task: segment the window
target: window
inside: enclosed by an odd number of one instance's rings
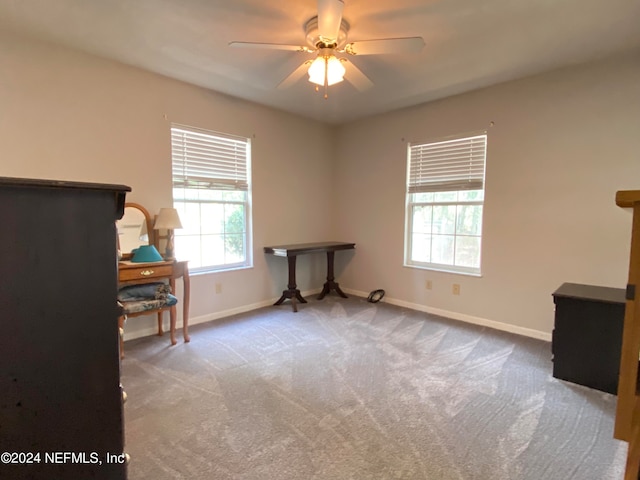
[[[249,139],[177,125],[171,126],[173,195],[174,207],[178,210],[183,228],[175,231],[175,249],[177,258],[188,260],[191,271],[211,271],[251,266],[251,227],[250,143]]]
[[[483,133],[475,136],[409,145],[406,206],[405,265],[472,274],[480,274],[485,165],[487,136]]]

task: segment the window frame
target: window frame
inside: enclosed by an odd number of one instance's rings
[[[486,131],[464,134],[421,142],[409,143],[407,147],[407,170],[405,199],[404,266],[408,267],[475,276],[482,276],[482,255],[484,220],[486,165],[486,156],[488,140]],[[469,173],[464,175],[459,175],[459,165],[453,165],[457,162],[448,163],[457,178],[454,182],[445,175],[441,175],[443,162],[438,163],[438,172],[433,176],[426,167],[427,173],[415,171],[419,162],[414,162],[412,171],[413,148],[435,146],[441,144],[470,141],[470,148],[474,148],[473,139],[482,138],[481,146],[482,152],[479,156],[483,159],[479,165],[477,157],[469,161]],[[413,224],[416,207],[440,207],[443,206],[455,206],[454,228],[453,233],[441,233],[433,231],[433,217],[431,217],[431,230],[424,233],[430,237],[430,261],[415,260],[413,254],[415,229]],[[479,238],[478,267],[455,265],[458,242],[458,238],[472,237]],[[461,206],[481,206],[479,234],[459,233],[458,214]],[[453,236],[453,243],[451,252],[452,264],[433,262],[433,237],[439,235]],[[470,192],[481,191],[480,199],[460,199],[460,192]],[[436,200],[437,194],[445,194],[456,192],[456,200]],[[420,193],[433,194],[433,200],[418,199]]]
[[[251,169],[251,142],[249,138],[173,123],[170,125],[172,169],[172,192],[174,208],[183,213],[181,204],[214,205],[222,205],[223,211],[229,205],[242,205],[244,212],[244,222],[242,236],[244,259],[238,262],[233,262],[211,265],[190,266],[190,273],[206,273],[227,271],[253,267],[252,200]],[[174,135],[179,135],[179,132],[209,137],[213,143],[229,141],[243,144],[245,149],[244,158],[237,154],[235,160],[244,172],[234,173],[227,166],[233,162],[225,153],[217,159],[213,150],[209,151],[212,157],[212,162],[199,157],[197,161],[206,164],[205,170],[210,169],[203,174],[200,169],[196,175],[189,175],[188,154],[183,151],[176,155]],[[202,209],[199,207],[197,233],[176,230],[174,236],[177,253],[180,237],[197,237],[200,250],[200,259],[206,256],[201,254],[206,249],[205,237],[219,235],[224,249],[229,233],[224,230],[217,234],[203,232]],[[225,199],[225,192],[244,192],[244,199]],[[224,163],[221,173],[212,172]],[[181,197],[175,194],[179,190],[186,192]],[[211,192],[202,196],[202,191]],[[190,179],[193,186],[189,187]]]

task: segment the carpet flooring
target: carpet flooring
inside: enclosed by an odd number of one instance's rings
[[[130,453],[129,480],[197,479],[232,480],[432,479],[437,480],[617,480],[622,479],[627,446],[612,438],[616,396],[552,378],[550,343],[433,316],[383,303],[371,304],[359,298],[342,299],[330,296],[321,301],[311,299],[294,314],[288,304],[267,308],[192,327],[190,343],[168,347],[168,337],[148,337],[126,342],[121,379],[128,396],[125,411],[126,452]]]

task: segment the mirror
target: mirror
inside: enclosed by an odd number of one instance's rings
[[[129,258],[132,250],[142,245],[155,245],[154,231],[152,221],[148,211],[141,205],[134,203],[125,203],[124,215],[116,224],[118,235],[118,250],[121,252],[123,260]]]

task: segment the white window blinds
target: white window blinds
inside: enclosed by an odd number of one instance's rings
[[[171,131],[172,153],[172,172],[174,188],[232,190],[248,190],[248,182],[247,163],[249,144],[249,139],[223,134],[199,131],[197,129],[172,126]]]
[[[475,136],[422,144],[410,145],[409,152],[408,193],[430,192],[437,191],[476,190],[483,188],[486,153],[486,134]]]

